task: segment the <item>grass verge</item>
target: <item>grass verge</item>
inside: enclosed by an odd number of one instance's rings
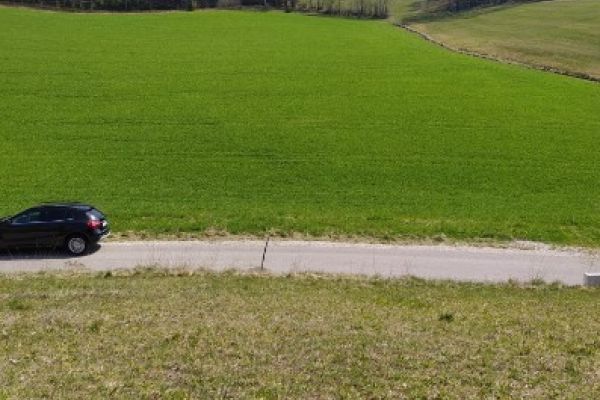
[[[143,270],[99,275],[73,273],[6,276],[0,278],[0,398],[76,397],[81,398],[351,398],[482,398],[486,397],[593,398],[599,394],[600,355],[597,335],[600,323],[590,312],[599,306],[598,290],[544,285],[519,286],[427,282],[415,279],[389,280],[306,275],[283,277],[264,275],[178,271]]]

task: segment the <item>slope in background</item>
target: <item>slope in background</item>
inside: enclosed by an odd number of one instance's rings
[[[600,80],[600,0],[553,0],[519,5],[485,9],[432,21],[412,24],[412,27],[451,47],[486,54],[502,59],[517,61],[539,66],[546,66],[570,72],[585,74]]]

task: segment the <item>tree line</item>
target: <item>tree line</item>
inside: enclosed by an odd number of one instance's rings
[[[383,18],[388,16],[388,0],[16,0],[0,0],[0,3],[14,5],[89,11],[95,10],[118,11],[171,10],[191,10],[205,8],[226,8],[249,7],[259,7],[281,9],[288,11],[296,10],[348,16]]]
[[[202,8],[223,8],[256,7],[271,8],[328,14],[332,15],[351,16],[367,18],[388,18],[395,4],[404,3],[409,3],[413,10],[418,10],[415,14],[418,18],[426,17],[442,13],[459,12],[478,7],[498,5],[509,2],[529,2],[541,0],[381,0],[20,0],[16,1],[0,0],[0,3],[6,3],[16,5],[24,5],[47,8],[54,8],[76,10],[136,11],[141,10],[192,10]]]
[[[191,10],[203,8],[213,8],[220,7],[225,8],[249,6],[255,6],[273,8],[291,9],[295,8],[295,0],[0,0],[0,3],[14,5],[31,6],[45,8],[55,8],[73,10],[96,10],[119,11],[162,10]]]
[[[302,11],[321,13],[335,15],[362,17],[371,18],[385,18],[389,16],[389,0],[297,0],[295,9]]]

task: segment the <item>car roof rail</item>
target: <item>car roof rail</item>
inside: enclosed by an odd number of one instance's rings
[[[72,201],[54,201],[52,202],[44,202],[40,204],[40,206],[59,207],[72,207],[90,209],[94,207],[90,205],[85,203]]]

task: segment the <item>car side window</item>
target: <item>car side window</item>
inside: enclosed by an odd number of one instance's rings
[[[42,215],[41,217],[42,221],[47,222],[53,222],[64,221],[66,216],[66,211],[64,208],[56,207],[51,207],[49,208],[44,208],[42,211]]]
[[[66,210],[66,220],[69,221],[82,221],[86,219],[85,217],[85,213],[79,210],[75,209],[70,209]]]
[[[14,218],[12,222],[14,224],[25,224],[35,222],[41,222],[42,213],[40,209],[33,209],[26,211],[23,213]]]

